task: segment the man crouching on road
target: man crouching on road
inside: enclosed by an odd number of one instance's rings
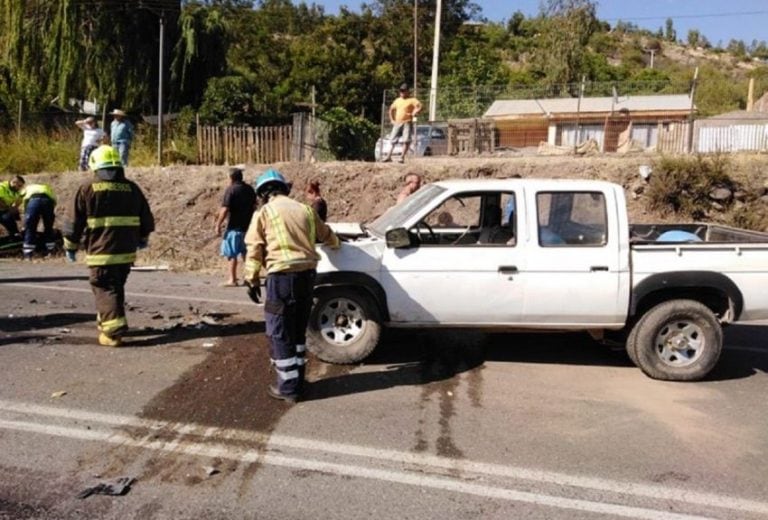
[[[256,301],[260,299],[259,274],[263,265],[267,273],[264,309],[267,335],[270,341],[270,357],[276,371],[276,384],[269,386],[268,393],[271,397],[291,402],[297,402],[304,382],[306,329],[311,309],[316,266],[320,257],[314,248],[317,240],[335,249],[340,248],[340,240],[311,207],[289,198],[290,187],[284,177],[277,171],[270,168],[256,179],[255,189],[262,206],[253,218],[245,237],[247,248],[245,280],[252,298]]]
[[[119,153],[112,146],[102,145],[94,150],[90,156],[89,167],[95,172],[94,176],[79,187],[74,200],[68,205],[63,227],[64,247],[69,261],[74,262],[81,239],[86,253],[86,263],[90,270],[89,279],[95,298],[100,345],[116,347],[122,345],[122,337],[128,327],[124,309],[125,297],[124,287],[132,265],[136,258],[136,250],[147,246],[149,234],[154,230],[154,219],[147,201],[140,188],[133,181],[126,180]]]

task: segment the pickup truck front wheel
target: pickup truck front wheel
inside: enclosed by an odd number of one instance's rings
[[[307,330],[307,348],[320,359],[326,362],[340,364],[356,363],[367,357],[374,349],[378,343],[381,329],[381,321],[379,309],[371,297],[361,291],[349,288],[339,287],[324,290],[317,295],[311,314]]]
[[[627,349],[630,356],[646,375],[655,379],[674,381],[695,381],[704,378],[714,367],[719,359],[722,349],[723,338],[721,326],[711,310],[697,301],[680,299],[664,302],[650,309],[637,323],[629,335]]]

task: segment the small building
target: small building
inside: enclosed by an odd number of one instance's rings
[[[697,151],[703,153],[751,151],[768,151],[768,112],[758,111],[748,111],[738,110],[696,121],[694,133],[695,137],[694,146]]]
[[[637,95],[633,96],[544,99],[498,100],[491,105],[483,117],[494,120],[497,131],[497,146],[501,148],[515,148],[534,147],[543,142],[553,146],[574,146],[594,139],[602,152],[615,152],[630,145],[644,149],[655,148],[674,150],[685,148],[688,123],[693,108],[689,95]]]

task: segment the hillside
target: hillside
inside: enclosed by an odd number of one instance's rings
[[[616,182],[625,186],[632,222],[674,221],[676,217],[649,211],[644,193],[645,184],[638,174],[640,164],[654,165],[653,156],[620,157],[534,157],[501,158],[433,158],[417,159],[403,165],[359,162],[287,163],[275,165],[294,185],[294,196],[301,199],[305,185],[312,179],[320,179],[322,192],[329,204],[329,220],[338,222],[367,221],[382,213],[394,203],[405,174],[413,172],[422,175],[428,181],[451,178],[500,178],[518,175],[523,177],[600,179]],[[223,190],[227,183],[227,167],[174,166],[163,168],[130,168],[127,175],[139,183],[146,193],[157,220],[157,231],[152,237],[149,251],[141,253],[141,263],[167,263],[179,269],[219,269],[224,265],[218,255],[219,238],[213,233],[213,224]],[[734,156],[730,174],[735,180],[768,186],[768,173],[765,156]],[[87,174],[69,172],[60,174],[29,175],[26,179],[49,182],[54,186],[60,201],[59,213]],[[253,179],[264,168],[253,165],[246,168],[246,179]],[[719,219],[715,211],[710,219]]]

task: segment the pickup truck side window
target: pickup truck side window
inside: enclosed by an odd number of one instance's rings
[[[596,246],[604,246],[608,239],[607,214],[606,203],[604,194],[600,192],[570,192],[555,191],[537,193],[537,217],[539,245],[543,247]]]
[[[411,231],[421,246],[514,246],[516,232],[515,197],[513,192],[481,192],[479,193],[462,193],[450,197],[432,211],[418,224]]]

